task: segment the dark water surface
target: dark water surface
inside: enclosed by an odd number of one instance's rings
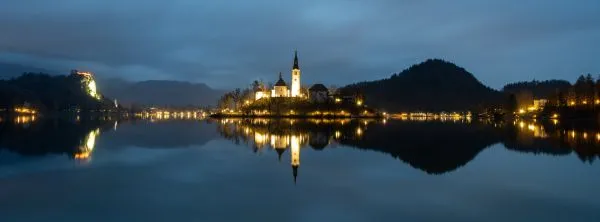
[[[422,121],[310,120],[162,120],[113,121],[71,120],[0,121],[0,222],[17,221],[600,221],[600,136],[596,123],[572,124],[551,122],[539,123],[520,121],[500,123]]]

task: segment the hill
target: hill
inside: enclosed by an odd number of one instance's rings
[[[136,104],[134,105],[155,106],[200,106],[215,105],[217,100],[224,91],[213,89],[203,83],[193,83],[180,81],[158,80],[153,80],[137,82],[131,82],[120,80],[113,80],[104,82],[101,90],[106,95],[117,100],[122,104],[127,105]]]
[[[394,112],[409,111],[454,111],[479,110],[489,105],[497,104],[501,104],[504,96],[499,92],[484,85],[465,69],[454,64],[440,59],[428,59],[430,60],[414,65],[398,74],[393,74],[390,78],[374,81],[356,83],[340,88],[341,93],[357,92],[363,95],[368,104],[374,107]]]
[[[6,79],[15,78],[19,76],[24,73],[45,73],[56,74],[60,72],[48,70],[46,69],[28,66],[17,64],[8,63],[4,63],[0,62],[0,79]]]
[[[52,112],[68,110],[74,108],[80,108],[82,111],[93,110],[107,109],[115,107],[112,102],[101,95],[97,95],[94,87],[94,93],[90,94],[89,82],[81,76],[76,74],[66,75],[59,75],[53,76],[41,73],[26,73],[18,77],[8,80],[0,80],[0,108],[10,110],[14,107],[21,106],[28,104],[37,109],[43,112]]]

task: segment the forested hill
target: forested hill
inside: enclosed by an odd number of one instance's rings
[[[11,109],[18,106],[29,104],[34,108],[42,112],[53,112],[67,110],[76,107],[84,111],[89,110],[94,110],[105,109],[108,107],[114,107],[113,103],[107,98],[99,99],[94,98],[88,94],[82,86],[80,77],[76,75],[51,75],[40,73],[24,73],[22,76],[8,80],[0,80],[0,109]]]
[[[571,86],[570,82],[563,80],[554,80],[538,81],[534,80],[529,82],[521,82],[511,83],[504,86],[502,90],[503,92],[511,94],[517,94],[525,92],[531,93],[533,97],[538,98],[548,98],[555,97],[558,92],[564,92],[568,90]]]
[[[503,101],[503,94],[484,85],[465,69],[454,64],[440,59],[429,59],[427,61],[414,65],[398,74],[393,74],[390,78],[374,81],[352,84],[341,88],[341,92],[350,92],[352,91],[360,93],[365,97],[366,103],[374,107],[393,112],[412,111],[454,111],[479,110],[493,104],[501,104]]]

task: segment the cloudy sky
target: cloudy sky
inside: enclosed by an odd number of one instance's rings
[[[498,88],[509,81],[558,78],[574,81],[577,75],[584,73],[600,74],[600,0],[500,0],[496,1],[468,0],[291,0],[213,1],[181,0],[1,0],[0,5],[0,62],[17,63],[66,72],[72,68],[89,70],[105,78],[116,77],[131,80],[166,79],[202,82],[218,88],[243,87],[256,78],[274,82],[278,72],[290,73],[294,48],[298,49],[304,84],[319,82],[340,85],[357,81],[379,79],[429,58],[441,58],[454,62],[472,72],[485,84]]]

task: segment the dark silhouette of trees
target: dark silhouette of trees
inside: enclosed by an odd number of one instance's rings
[[[362,93],[366,102],[372,106],[394,112],[405,111],[454,111],[481,110],[493,104],[502,104],[505,100],[501,93],[484,85],[480,82],[470,73],[464,69],[444,60],[436,59],[430,59],[422,63],[414,65],[400,73],[394,74],[389,78],[375,81],[363,82],[353,84],[340,88],[341,92],[350,91],[358,91]]]
[[[22,76],[8,80],[0,80],[0,106],[9,109],[16,106],[20,106],[26,103],[43,112],[55,112],[68,110],[75,108],[85,111],[92,110],[108,109],[114,107],[113,101],[106,98],[98,100],[90,96],[82,86],[80,77],[76,75],[67,75],[52,76],[42,73],[24,73]]]

